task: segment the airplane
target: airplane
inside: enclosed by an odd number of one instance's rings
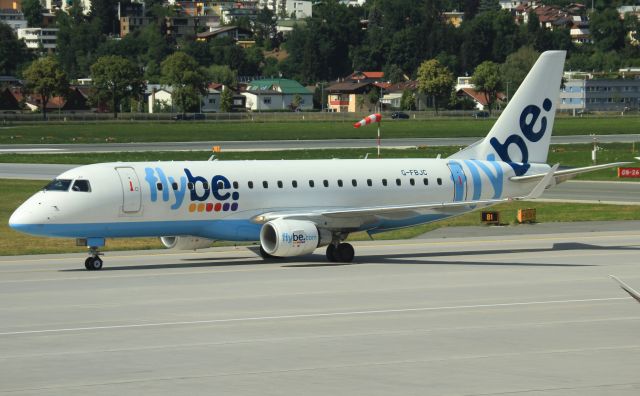
[[[262,258],[294,257],[313,253],[318,248],[326,246],[326,257],[331,262],[352,262],[355,254],[353,246],[345,241],[349,234],[363,230],[371,235],[389,230],[437,221],[509,200],[537,198],[547,189],[580,173],[621,165],[617,163],[564,170],[546,164],[566,52],[548,50],[541,55],[485,138],[447,158],[415,159],[351,159],[250,161],[130,162],[103,163],[77,167],[61,174],[22,204],[10,217],[9,224],[13,229],[29,234],[52,237],[73,238],[90,250],[84,266],[89,270],[100,270],[103,264],[101,248],[105,246],[105,238],[159,237],[166,248],[190,250],[210,247],[214,241],[257,241]]]

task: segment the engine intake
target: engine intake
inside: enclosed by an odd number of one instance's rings
[[[331,234],[328,230],[318,229],[314,223],[309,221],[276,219],[268,222],[262,226],[260,234],[260,243],[265,252],[273,256],[282,257],[289,257],[310,254],[318,247],[324,246],[330,243],[332,238]]]
[[[194,250],[206,248],[211,247],[214,241],[209,239],[199,237],[191,236],[166,236],[160,238],[161,242],[166,248],[180,250]]]

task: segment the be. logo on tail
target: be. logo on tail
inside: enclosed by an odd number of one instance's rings
[[[501,143],[497,138],[493,137],[489,140],[491,145],[502,161],[507,162],[514,170],[517,176],[525,174],[530,167],[529,160],[529,152],[527,143],[523,137],[518,134],[511,134]],[[542,109],[535,105],[527,105],[520,114],[519,125],[521,133],[528,142],[535,143],[539,141],[545,135],[547,127],[547,119],[544,115],[540,118],[542,111],[549,112],[552,107],[552,101],[546,97],[542,104]],[[509,146],[514,145],[520,150],[521,157],[519,161],[512,158],[509,153]],[[540,119],[539,126],[539,130],[535,130],[539,117]]]

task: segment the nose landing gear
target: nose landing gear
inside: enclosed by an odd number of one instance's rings
[[[90,271],[101,270],[103,265],[103,260],[99,257],[103,254],[99,250],[100,247],[105,246],[105,238],[80,238],[76,240],[76,246],[87,246],[89,249],[89,256],[85,261],[85,268]]]

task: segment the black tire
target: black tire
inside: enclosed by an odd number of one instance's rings
[[[354,249],[352,245],[348,243],[343,243],[339,244],[336,250],[337,254],[338,255],[336,255],[340,262],[352,262],[354,258],[355,254],[355,253]]]
[[[329,244],[326,249],[326,256],[328,261],[331,262],[338,262],[337,252],[336,245],[332,244]]]
[[[90,257],[85,261],[85,265],[86,269],[91,270],[101,270],[103,265],[103,261],[98,257]]]

